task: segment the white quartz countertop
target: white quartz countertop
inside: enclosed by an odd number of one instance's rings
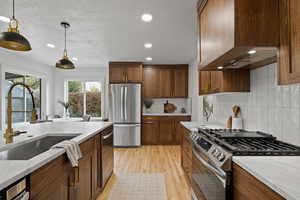
[[[240,157],[235,156],[237,157],[233,157],[233,161],[248,172],[254,176],[260,181],[288,200],[299,200],[300,198],[300,156],[271,157],[267,156],[261,157],[254,156]]]
[[[143,113],[143,116],[191,116],[191,114],[189,113]]]
[[[203,124],[199,122],[195,121],[192,121],[188,122],[180,122],[184,127],[191,131],[194,131],[195,129],[202,128],[224,128],[224,126],[220,124],[217,123]]]
[[[74,135],[79,135],[71,140],[81,143],[92,137],[112,124],[111,122],[48,122],[46,123],[34,124],[30,124],[25,125],[21,128],[15,129],[22,131],[26,129],[27,133],[14,138],[14,143],[6,145],[3,138],[1,134],[0,141],[0,152],[40,138],[44,137],[48,135],[57,135],[61,136]],[[18,180],[24,177],[44,165],[56,158],[65,153],[64,149],[51,149],[37,156],[36,156],[29,160],[0,160],[0,190],[1,190]]]

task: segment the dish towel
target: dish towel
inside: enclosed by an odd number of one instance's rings
[[[67,154],[69,160],[73,168],[74,167],[78,167],[78,162],[79,160],[82,156],[82,154],[78,143],[73,141],[67,140],[64,141],[59,143],[51,147],[54,148],[64,148]]]

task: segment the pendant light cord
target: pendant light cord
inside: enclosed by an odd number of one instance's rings
[[[67,29],[65,25],[64,29],[65,27],[65,46],[64,53],[66,57],[67,55],[66,41],[67,40],[66,37],[67,37],[66,33],[66,29]]]
[[[13,14],[12,19],[15,19],[15,0],[13,0]]]

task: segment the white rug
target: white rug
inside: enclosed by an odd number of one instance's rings
[[[107,200],[166,200],[165,178],[163,174],[116,174],[117,181],[112,190],[110,196]]]

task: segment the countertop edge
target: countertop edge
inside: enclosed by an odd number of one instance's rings
[[[246,166],[248,165],[244,164],[237,159],[238,158],[233,157],[232,159],[234,163],[241,167],[243,169],[256,178],[261,182],[270,188],[275,192],[282,196],[284,198],[288,200],[298,200],[295,197],[291,196],[284,191],[282,189],[278,187],[274,184],[267,180],[262,176],[258,174],[253,170]]]

